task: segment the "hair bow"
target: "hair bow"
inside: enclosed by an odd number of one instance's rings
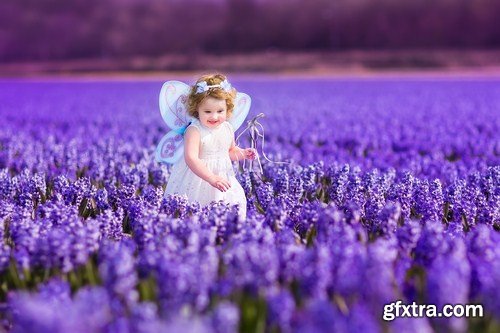
[[[208,85],[206,81],[202,81],[197,83],[196,86],[196,93],[203,93],[207,91],[211,88],[220,88],[227,92],[229,92],[230,91],[232,87],[230,83],[226,79],[219,84],[212,85]]]

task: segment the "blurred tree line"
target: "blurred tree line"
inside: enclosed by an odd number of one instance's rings
[[[497,17],[500,12],[500,0],[254,0],[24,0],[0,0],[0,61],[65,59],[76,58],[118,58],[139,55],[155,56],[167,54],[200,53],[233,53],[273,49],[286,50],[398,49],[415,48],[498,48],[500,44],[500,31]]]

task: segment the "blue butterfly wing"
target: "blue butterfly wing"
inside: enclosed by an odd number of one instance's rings
[[[193,119],[188,114],[186,104],[187,99],[190,90],[190,86],[180,81],[166,81],[163,85],[160,91],[159,98],[159,106],[162,117],[170,129],[179,129],[187,125]]]
[[[179,160],[183,156],[184,150],[184,144],[183,135],[176,130],[171,130],[161,139],[156,149],[155,156],[157,161],[164,163],[173,164]]]
[[[234,107],[232,116],[227,120],[233,127],[235,131],[242,125],[246,118],[249,112],[251,104],[251,100],[250,96],[244,93],[238,92],[235,99]]]

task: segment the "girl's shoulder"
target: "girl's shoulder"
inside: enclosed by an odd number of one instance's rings
[[[200,133],[202,129],[202,127],[199,121],[200,120],[195,119],[194,120],[190,122],[191,123],[187,126],[186,131],[187,129],[187,128],[192,127],[196,128]]]
[[[234,129],[232,125],[229,121],[226,121],[223,123],[230,132],[234,132]]]
[[[192,136],[196,131],[201,139],[204,135],[201,124],[196,120],[193,121],[192,120],[189,124],[185,129],[184,134],[184,139],[188,135]]]

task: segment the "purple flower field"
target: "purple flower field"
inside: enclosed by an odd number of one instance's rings
[[[261,159],[264,173],[240,169],[238,176],[248,198],[248,219],[239,222],[235,208],[216,202],[209,208],[187,203],[183,197],[162,195],[171,169],[154,161],[155,145],[168,130],[158,111],[158,95],[162,81],[0,81],[0,332],[420,332],[494,332],[500,330],[500,118],[500,79],[322,79],[232,78],[233,85],[253,98],[250,117],[264,111],[265,153],[270,159],[289,163],[276,165]],[[402,318],[384,322],[384,305],[396,301],[442,306],[446,304],[483,304],[483,318]],[[247,136],[239,144],[249,146]]]

